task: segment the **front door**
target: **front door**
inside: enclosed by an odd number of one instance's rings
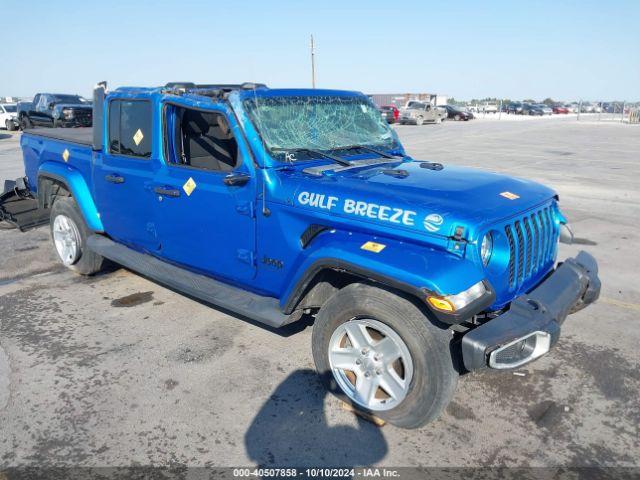
[[[152,158],[152,105],[150,101],[140,100],[114,99],[109,102],[107,144],[101,153],[95,153],[93,175],[98,210],[106,233],[114,239],[140,250],[155,252],[159,244],[154,224],[155,197],[152,190],[154,171],[154,163],[158,160]]]
[[[231,282],[241,283],[254,277],[256,268],[255,256],[256,242],[255,204],[256,186],[254,170],[246,143],[233,115],[224,104],[216,104],[205,109],[189,107],[187,99],[163,105],[164,161],[154,180],[156,220],[160,242],[160,255],[168,260]]]

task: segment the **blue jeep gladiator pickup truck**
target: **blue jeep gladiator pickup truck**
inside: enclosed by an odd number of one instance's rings
[[[0,217],[24,230],[48,222],[59,261],[82,275],[96,274],[107,259],[196,298],[276,328],[313,315],[312,353],[318,372],[329,390],[356,407],[404,428],[416,428],[435,418],[452,398],[459,375],[476,369],[514,369],[547,353],[557,341],[564,318],[597,299],[600,289],[596,261],[585,252],[557,264],[557,243],[573,237],[552,190],[533,181],[411,158],[370,100],[362,93],[314,89],[271,89],[259,84],[122,88],[108,92],[104,83],[94,90],[94,129],[26,129],[21,139],[26,176],[8,184],[0,202]]]

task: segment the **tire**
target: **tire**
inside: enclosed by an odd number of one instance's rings
[[[51,211],[50,231],[55,250],[59,259],[64,265],[78,273],[84,275],[92,275],[100,271],[105,263],[105,258],[87,249],[86,244],[87,239],[91,234],[75,201],[72,197],[57,197],[54,201]],[[63,258],[61,252],[56,243],[56,232],[53,232],[59,224],[64,222],[56,221],[57,217],[62,217],[68,224],[77,240],[76,254],[74,255],[72,260]]]
[[[33,126],[33,125],[29,118],[27,116],[23,116],[22,119],[21,123],[22,129],[23,130],[34,127]]]
[[[424,121],[424,120],[422,116],[418,116],[416,119],[416,125],[419,126],[423,125]]]
[[[6,129],[9,131],[14,131],[16,128],[13,122],[14,121],[8,120],[5,123]]]
[[[431,322],[414,303],[391,291],[356,282],[347,286],[336,293],[321,309],[314,324],[312,336],[312,349],[316,368],[327,389],[340,399],[361,410],[402,428],[417,428],[437,418],[450,401],[456,389],[458,374],[454,366],[450,349],[451,335],[448,330],[439,328]],[[339,338],[349,323],[352,329],[357,323],[371,321],[389,330],[402,341],[411,357],[407,367],[402,362],[404,375],[413,372],[404,397],[398,395],[398,401],[379,387],[375,388],[372,400],[375,405],[372,409],[353,399],[340,386],[349,375],[348,370],[331,368],[330,349],[335,349],[335,338]],[[363,358],[358,366],[354,363],[354,368],[360,369],[358,376],[351,370],[351,387],[357,378],[363,379],[369,372],[369,378],[387,379],[391,367],[376,368],[374,350],[380,343],[375,343],[371,348],[372,357]],[[384,407],[384,402],[391,402],[392,407]],[[360,349],[354,355],[360,355]]]
[[[457,113],[454,117],[454,120],[459,121],[461,120],[461,116],[458,114]]]

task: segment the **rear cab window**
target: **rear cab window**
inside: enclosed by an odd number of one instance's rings
[[[152,141],[152,106],[150,100],[137,100],[115,99],[109,102],[109,120],[108,143],[109,153],[141,158],[150,158]]]

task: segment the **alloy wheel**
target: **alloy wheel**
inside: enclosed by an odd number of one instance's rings
[[[59,215],[55,217],[53,225],[53,233],[55,248],[61,260],[66,267],[74,264],[78,260],[80,252],[80,235],[77,227],[74,221],[65,215]]]
[[[414,372],[412,359],[408,348],[400,336],[389,326],[376,320],[367,318],[356,318],[342,324],[335,330],[330,340],[328,356],[333,375],[339,386],[352,401],[372,411],[382,411],[391,409],[399,405],[407,396]]]

